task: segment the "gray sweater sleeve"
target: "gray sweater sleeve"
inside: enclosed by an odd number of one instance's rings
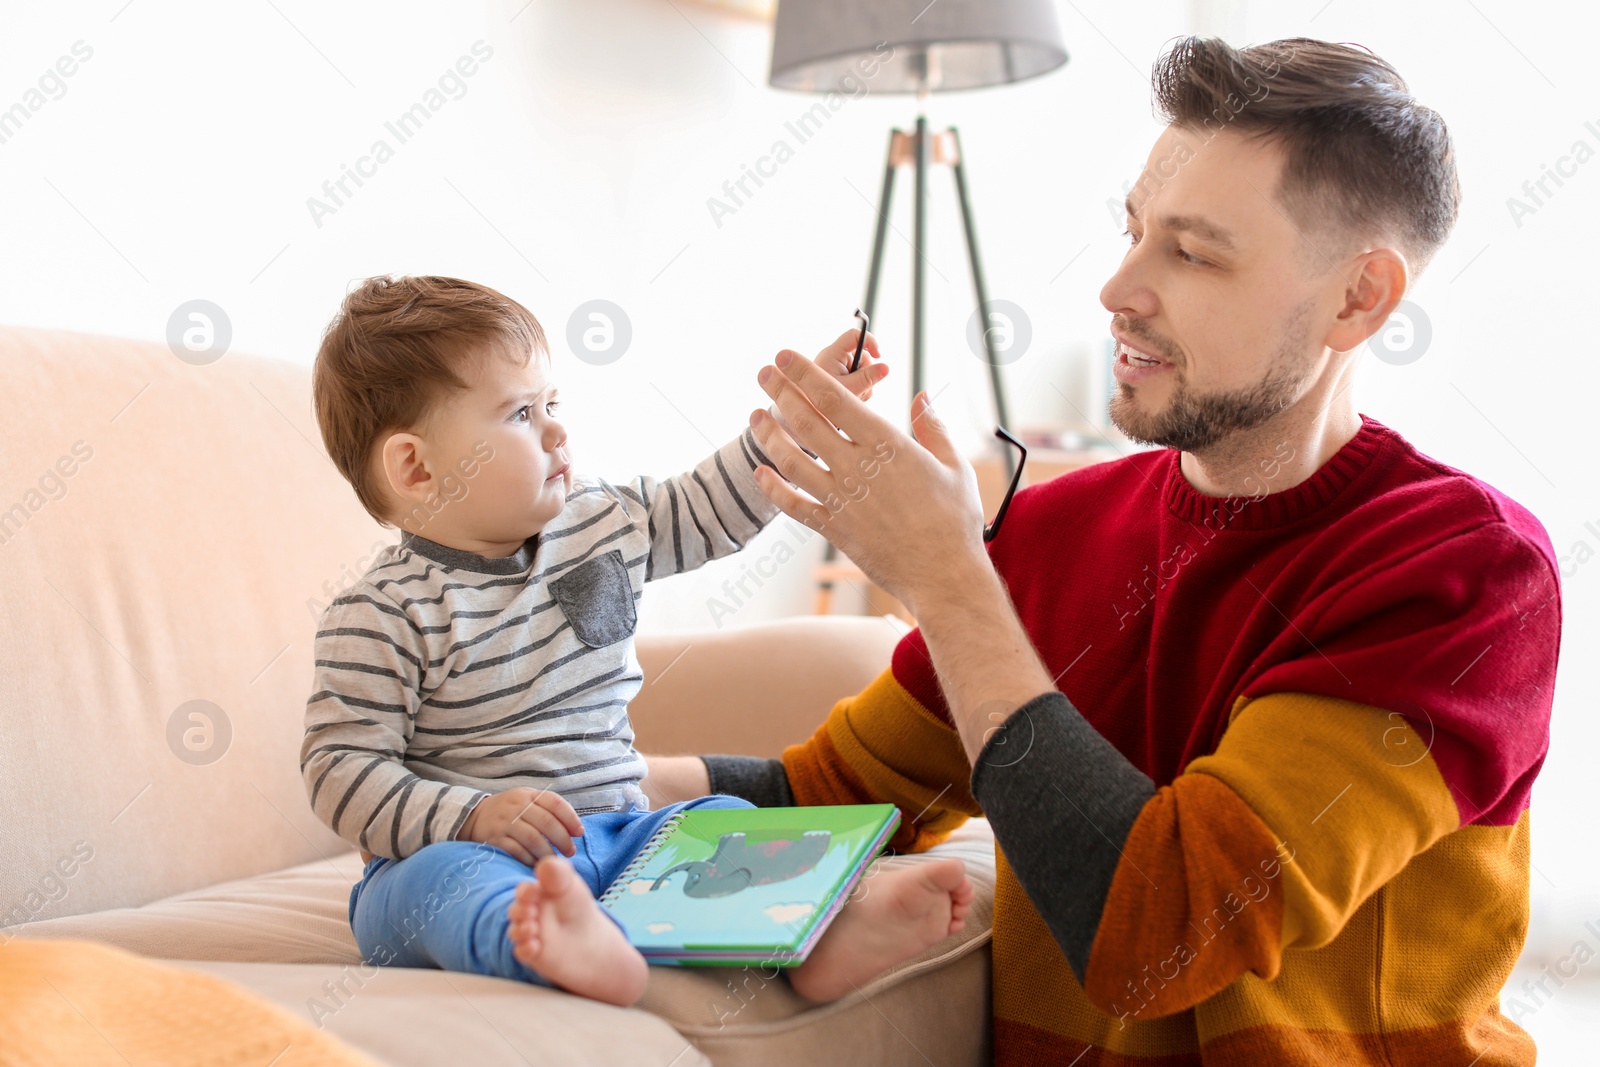
[[[997,840],[1022,887],[1058,943],[1081,983],[1114,873],[1122,857],[1122,847],[1142,808],[1156,794],[1154,783],[1085,720],[1064,694],[1052,690],[1019,707],[985,743],[972,774],[971,791],[990,821]]]
[[[795,801],[782,760],[736,755],[702,755],[701,760],[707,766],[711,794],[725,794],[740,797],[760,807],[795,807]]]

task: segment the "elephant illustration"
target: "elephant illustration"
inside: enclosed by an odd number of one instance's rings
[[[681,871],[689,872],[682,891],[689,897],[710,898],[727,896],[752,886],[770,884],[796,877],[813,868],[827,852],[831,838],[829,831],[806,831],[799,837],[764,841],[747,845],[743,831],[721,835],[715,852],[710,859],[681,863],[662,873],[649,888],[656,891],[674,874]]]

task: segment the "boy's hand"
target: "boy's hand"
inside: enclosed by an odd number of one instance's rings
[[[572,856],[576,850],[572,838],[585,833],[581,821],[566,799],[554,791],[522,787],[495,794],[482,801],[474,808],[458,835],[458,839],[484,843],[503,850],[532,868],[539,858],[555,854],[558,849],[564,856]]]
[[[868,331],[859,367],[853,374],[848,371],[861,330],[853,328],[844,333],[834,342],[820,351],[813,361],[819,368],[836,377],[849,389],[863,401],[870,397],[873,386],[887,376],[888,368],[881,360],[876,340]]]

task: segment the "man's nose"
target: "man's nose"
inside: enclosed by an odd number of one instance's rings
[[[1103,286],[1100,297],[1103,307],[1114,314],[1123,314],[1131,318],[1151,318],[1155,316],[1159,303],[1146,275],[1146,268],[1139,246],[1130,249],[1117,269]]]

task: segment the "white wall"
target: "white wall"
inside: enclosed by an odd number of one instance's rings
[[[765,89],[769,29],[680,0],[537,0],[475,5],[256,3],[229,5],[110,0],[99,4],[10,6],[0,18],[0,108],[8,107],[80,39],[94,54],[0,149],[0,320],[160,339],[175,306],[202,297],[228,311],[236,348],[305,362],[349,280],[377,272],[444,272],[486,281],[525,301],[554,337],[574,442],[585,465],[608,474],[682,469],[737,431],[760,397],[752,373],[782,346],[813,350],[847,327],[862,290],[886,128],[914,117],[910,100],[884,96],[850,101],[734,214],[715,222],[706,201],[765,153],[814,99]],[[932,120],[961,126],[991,293],[1027,309],[1034,346],[1009,372],[1016,423],[1064,418],[1079,375],[1072,361],[1102,344],[1107,319],[1096,294],[1124,248],[1105,206],[1138,171],[1155,131],[1145,73],[1166,39],[1199,27],[1241,42],[1299,34],[1363,41],[1391,60],[1450,121],[1468,196],[1458,232],[1412,295],[1433,323],[1431,349],[1407,367],[1368,360],[1358,387],[1361,409],[1400,429],[1426,451],[1496,484],[1539,514],[1562,553],[1584,540],[1600,556],[1600,500],[1588,436],[1596,375],[1591,337],[1600,160],[1588,162],[1533,214],[1514,222],[1505,202],[1581,139],[1600,148],[1592,8],[1495,0],[1455,3],[1076,0],[1060,8],[1072,62],[1032,84],[935,98]],[[1600,688],[1593,648],[1600,635],[1600,562],[1585,563],[1566,578],[1566,640],[1551,756],[1534,796],[1539,935],[1562,941],[1580,919],[1600,917],[1600,863],[1587,843],[1598,727],[1589,711]],[[974,448],[990,430],[982,367],[964,343],[970,296],[950,185],[934,175],[929,380],[947,416],[966,410]],[[337,212],[315,224],[306,204],[481,39],[494,57]],[[648,626],[710,626],[706,598],[787,535],[780,525],[746,556],[655,587],[643,606]],[[633,323],[632,348],[615,364],[591,367],[573,358],[563,339],[572,310],[597,297],[623,306]],[[894,234],[876,326],[893,361],[906,347],[908,243]],[[737,623],[808,609],[811,553],[802,553],[734,617]],[[902,359],[876,404],[903,414],[909,377]],[[909,235],[908,202],[900,200],[896,229]]]
[[[567,392],[565,409],[580,463],[607,475],[681,470],[736,432],[763,398],[752,375],[783,346],[811,352],[850,326],[863,288],[887,129],[915,118],[910,97],[850,99],[803,145],[785,127],[821,99],[765,88],[771,26],[665,0],[517,0],[484,5],[256,3],[232,6],[113,0],[104,4],[7,8],[0,40],[0,107],[9,106],[80,39],[94,53],[0,150],[6,255],[0,262],[0,320],[161,339],[172,310],[196,297],[218,303],[232,320],[234,349],[306,361],[350,280],[378,272],[451,273],[491,283],[528,304],[552,336]],[[1050,381],[1071,394],[1074,378],[1061,353],[1102,343],[1105,317],[1094,296],[1119,247],[1102,202],[1136,171],[1154,129],[1140,73],[1165,37],[1184,28],[1185,5],[1167,0],[1132,16],[1101,0],[1061,9],[1074,60],[1058,74],[1018,87],[937,98],[932,120],[961,125],[991,294],[1027,308],[1035,339],[1012,373],[1016,423],[1071,415]],[[949,175],[932,176],[928,383],[948,415],[971,408],[970,440],[981,447],[992,428],[983,367],[964,342],[973,302]],[[726,583],[797,535],[784,521],[741,557],[655,587],[643,606],[646,625],[690,629],[809,610],[815,540],[728,618],[707,609]],[[909,174],[903,175],[875,326],[896,369],[875,403],[903,417],[908,394]],[[607,367],[581,364],[565,345],[568,316],[592,298],[621,305],[634,327],[630,350]],[[386,129],[481,39],[494,55],[403,145]],[[718,221],[707,204],[784,138],[797,150],[753,196]],[[341,206],[315,220],[307,202],[382,139],[395,151]],[[1133,65],[1108,48],[1077,11],[1114,37]]]

